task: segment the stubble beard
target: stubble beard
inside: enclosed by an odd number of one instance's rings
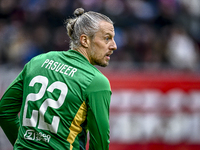
[[[91,54],[92,55],[91,59],[92,57],[92,61],[93,65],[97,65],[103,67],[105,67],[109,65],[109,61],[107,61],[105,62],[104,60],[106,56],[104,56],[100,58],[97,58],[99,57],[95,54],[95,50],[93,50]]]

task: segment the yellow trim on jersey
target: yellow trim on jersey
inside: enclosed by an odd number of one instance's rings
[[[69,135],[68,136],[67,140],[70,144],[70,150],[74,149],[73,148],[73,146],[72,145],[75,140],[76,136],[82,131],[82,127],[80,126],[85,120],[86,119],[87,107],[85,103],[86,102],[83,102],[74,118],[69,129],[70,131]]]

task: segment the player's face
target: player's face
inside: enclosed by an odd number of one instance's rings
[[[113,51],[117,49],[117,46],[114,40],[114,34],[115,36],[114,28],[112,24],[104,21],[101,21],[99,27],[99,31],[95,33],[94,37],[91,40],[89,57],[90,61],[91,64],[96,65],[102,66],[104,67],[108,65],[109,64],[110,56],[113,52]]]

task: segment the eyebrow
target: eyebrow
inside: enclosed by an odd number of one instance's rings
[[[114,34],[108,33],[104,34],[106,35],[110,35],[108,36],[114,37],[115,36],[115,32]]]

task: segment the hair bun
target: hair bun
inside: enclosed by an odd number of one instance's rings
[[[74,12],[74,16],[77,17],[81,16],[84,12],[84,9],[82,8],[77,8]]]

